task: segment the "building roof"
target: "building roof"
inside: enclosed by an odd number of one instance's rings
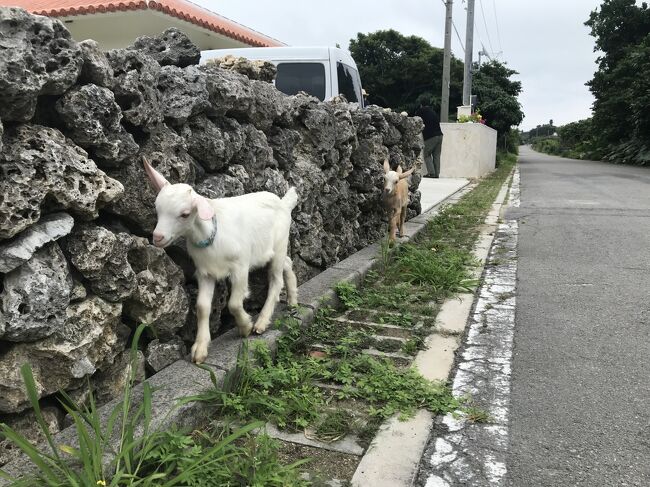
[[[266,47],[283,46],[281,42],[242,25],[186,0],[133,0],[129,1],[109,0],[11,0],[7,3],[13,6],[21,7],[35,14],[53,17],[65,17],[122,11],[155,10],[186,21],[252,46]]]

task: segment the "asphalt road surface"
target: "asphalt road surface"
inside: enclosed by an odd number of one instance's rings
[[[509,485],[516,487],[558,486],[650,486],[650,168],[632,167],[565,159],[543,155],[524,148],[521,152],[521,207],[511,209],[505,217],[519,219],[518,278],[510,420],[510,445],[507,464]]]

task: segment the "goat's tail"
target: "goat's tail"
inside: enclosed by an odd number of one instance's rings
[[[282,198],[282,202],[285,207],[290,211],[297,205],[298,199],[298,195],[295,187],[290,187]]]

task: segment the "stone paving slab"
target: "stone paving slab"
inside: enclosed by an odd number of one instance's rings
[[[452,336],[444,336],[436,334],[431,334],[425,341],[426,348],[417,354],[413,364],[417,368],[421,375],[431,381],[446,381],[453,365],[456,351],[459,345],[459,341],[458,337]]]
[[[338,267],[331,267],[309,280],[298,287],[298,300],[300,305],[307,306],[315,310],[320,307],[321,302],[334,299],[336,295],[333,289],[334,286],[340,282],[347,281],[356,283],[361,279],[362,275],[359,271]]]
[[[401,327],[396,325],[382,324],[374,322],[353,320],[342,317],[338,317],[333,320],[343,323],[346,323],[352,325],[357,325],[360,327],[370,328],[376,330],[376,334],[381,337],[408,338],[412,335],[412,328]]]
[[[421,199],[422,213],[427,211],[447,198],[451,194],[456,192],[469,184],[471,180],[464,178],[439,178],[435,179],[429,178],[423,178],[420,184],[419,189],[421,193]]]
[[[357,456],[361,456],[364,452],[364,448],[359,444],[359,440],[353,435],[348,435],[339,440],[331,442],[325,442],[309,438],[303,433],[290,433],[279,430],[276,426],[271,423],[266,423],[266,431],[269,436],[284,441],[318,448]]]
[[[432,414],[425,410],[419,410],[414,417],[406,421],[401,421],[396,417],[391,418],[388,422],[384,423],[362,459],[351,481],[353,487],[388,487],[407,486],[411,485],[417,470],[419,455],[414,457],[411,452],[424,450],[433,422]],[[386,455],[385,448],[387,444],[391,445],[390,454]]]
[[[458,334],[463,332],[466,326],[467,320],[474,302],[474,294],[470,293],[462,293],[451,299],[446,300],[443,304],[436,318],[436,327],[442,332]]]

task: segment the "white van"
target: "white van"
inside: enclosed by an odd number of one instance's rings
[[[363,95],[360,77],[354,60],[347,52],[339,48],[325,47],[263,47],[255,48],[220,49],[202,51],[200,63],[205,63],[208,59],[222,57],[229,55],[246,58],[252,60],[262,60],[271,62],[277,66],[276,87],[285,94],[294,95],[301,91],[316,97],[322,101],[327,100],[340,93],[350,102],[355,102],[364,105]]]

